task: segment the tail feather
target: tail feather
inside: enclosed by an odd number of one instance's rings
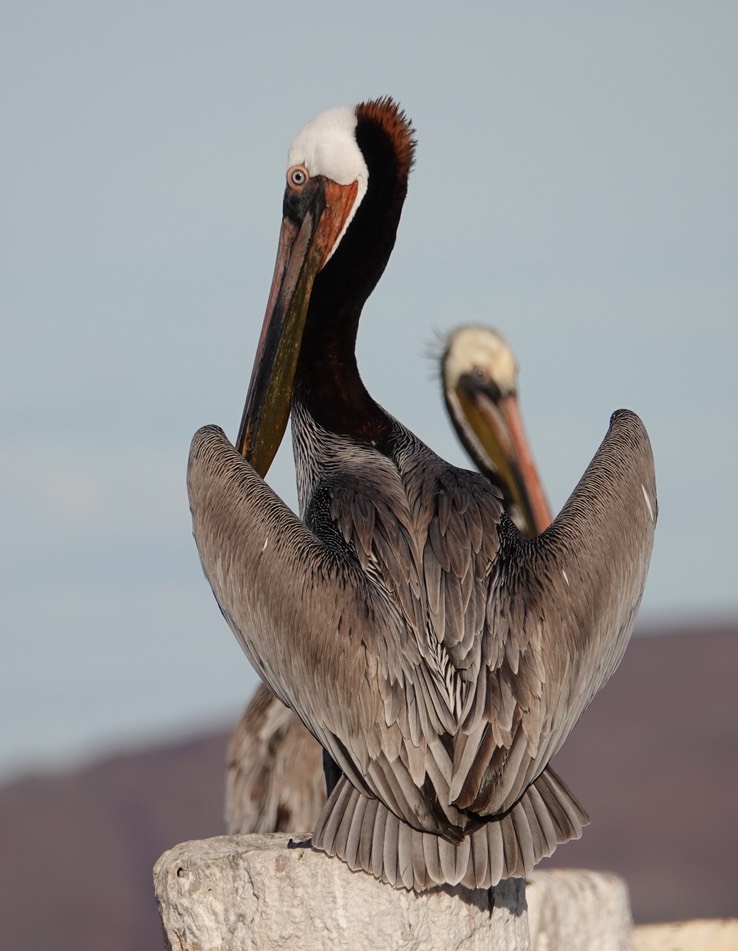
[[[487,851],[488,870],[484,880],[475,880],[475,887],[484,887],[483,882],[497,883],[504,878],[509,877],[507,870],[505,846],[505,836],[504,831],[507,823],[501,822],[490,822],[478,832],[487,834],[477,834],[476,838],[479,843],[479,847]]]
[[[590,823],[589,816],[570,791],[564,782],[553,769],[547,767],[534,783],[543,800],[543,804],[548,811],[556,827],[557,844],[572,838],[579,838],[583,827]]]
[[[385,836],[383,844],[383,869],[387,879],[393,886],[400,884],[398,872],[400,822],[396,815],[389,811],[385,823]]]
[[[372,840],[372,850],[369,863],[362,867],[376,878],[386,880],[384,873],[384,857],[383,852],[387,818],[391,814],[377,799],[377,808]],[[335,854],[331,849],[332,843],[326,838],[326,846],[323,850],[331,854]],[[313,845],[316,846],[315,831],[313,837]],[[319,817],[317,831],[320,826],[321,819]],[[320,842],[320,833],[317,840]]]
[[[347,839],[345,854],[345,859],[350,868],[354,869],[359,866],[359,853],[361,845],[364,820],[364,816],[372,801],[362,796],[357,804],[355,813],[349,825]]]
[[[537,824],[544,841],[546,853],[551,855],[559,841],[556,828],[550,810],[546,805],[538,785],[534,784],[528,790],[529,795],[524,800],[525,806],[533,811],[533,816],[528,816],[533,828]]]
[[[362,869],[366,869],[371,867],[373,837],[377,819],[377,815],[379,803],[377,799],[369,800],[362,820],[360,848],[357,858],[357,868]]]
[[[531,827],[528,815],[525,811],[524,796],[518,807],[511,811],[510,816],[517,840],[519,860],[526,870],[532,869],[536,862],[536,851],[534,838],[536,834],[536,829]],[[544,845],[545,839],[540,835],[539,840]]]
[[[427,887],[428,877],[425,855],[424,844],[424,837],[422,833],[416,829],[412,829],[411,833],[413,857],[413,869],[414,881],[424,883],[422,887]]]
[[[426,834],[419,833],[422,838],[423,855],[425,862],[425,875],[423,881],[431,884],[442,880],[443,876],[441,866],[439,848],[440,837]],[[428,887],[428,883],[420,886],[421,888]]]
[[[397,845],[397,860],[398,876],[402,883],[406,888],[411,889],[414,879],[412,828],[410,834],[399,834]]]
[[[470,837],[471,849],[471,870],[475,882],[482,882],[487,879],[489,870],[489,857],[490,851],[487,841],[484,837],[471,835]]]
[[[502,839],[502,853],[500,857],[502,861],[502,878],[510,877],[510,869],[515,869],[521,867],[521,859],[515,827],[511,817],[513,809],[499,822],[499,829]],[[489,842],[491,830],[484,827]]]
[[[454,843],[444,839],[439,838],[439,851],[443,876],[446,883],[452,885],[460,884],[469,872],[471,848],[471,836],[467,836],[458,843]]]
[[[334,843],[333,848],[335,849],[335,845],[338,835],[339,828],[349,802],[349,795],[350,785],[344,776],[340,776],[328,801],[332,806],[331,810],[326,806],[318,822],[325,817],[325,827],[324,834],[327,841]]]
[[[354,824],[358,814],[361,810],[361,799],[366,797],[359,797],[353,807],[344,809],[340,818],[335,838],[335,846],[337,854],[342,855],[348,862],[348,842],[351,830]]]
[[[387,809],[379,800],[367,798],[341,776],[317,824],[312,841],[315,848],[345,860],[352,870],[362,870],[391,885],[419,891],[441,884],[460,884],[470,888],[489,888],[505,878],[526,876],[543,857],[551,854],[558,844],[579,836],[589,817],[553,770],[547,768],[534,782],[519,801],[505,815],[492,817],[458,842],[412,828]]]

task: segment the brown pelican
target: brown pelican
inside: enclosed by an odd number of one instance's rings
[[[502,492],[506,511],[524,533],[531,537],[546,529],[552,518],[527,443],[517,408],[517,361],[510,347],[498,332],[487,326],[467,325],[456,328],[441,343],[440,371],[445,405],[461,442],[473,462]],[[301,832],[313,828],[326,801],[321,747],[291,710],[284,706],[263,683],[256,690],[232,736],[229,749],[225,804],[226,827],[230,833]]]
[[[653,538],[656,502],[652,455],[643,423],[630,411],[615,412],[602,444],[562,511],[543,535],[527,540],[504,513],[499,491],[480,475],[449,466],[372,400],[359,378],[353,349],[361,310],[387,263],[396,235],[415,146],[411,126],[392,100],[382,99],[324,113],[303,129],[290,148],[277,264],[236,449],[217,426],[203,427],[192,440],[188,476],[193,528],[204,570],[224,615],[263,680],[299,717],[327,752],[330,795],[313,833],[312,846],[394,885],[419,890],[443,883],[485,888],[505,877],[524,875],[558,844],[579,835],[588,817],[548,764],[585,708],[619,663],[630,635],[644,586]],[[301,518],[296,517],[263,480],[284,432],[291,408]]]
[[[292,711],[279,700],[263,682],[257,688],[234,731],[229,746],[225,801],[225,819],[228,833],[306,832],[313,828],[325,804],[326,794],[322,748]]]
[[[518,365],[512,350],[500,334],[491,328],[477,325],[467,325],[458,328],[449,335],[444,346],[441,367],[445,405],[461,443],[474,463],[502,492],[505,509],[521,531],[531,537],[545,530],[551,522],[551,513],[528,445],[518,407]]]

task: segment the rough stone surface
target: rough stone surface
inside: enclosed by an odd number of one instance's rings
[[[529,879],[526,891],[531,948],[537,951],[632,951],[632,923],[628,891],[624,881],[615,875],[588,871],[568,870],[534,872]]]
[[[664,924],[637,926],[634,931],[634,951],[736,951],[738,947],[738,919],[717,919],[715,920],[697,920]]]
[[[354,951],[434,951],[507,951],[530,950],[523,880],[509,880],[488,891],[450,888],[417,895],[380,884],[366,874],[352,873],[344,863],[306,848],[287,849],[288,835],[272,835],[226,836],[180,844],[160,857],[154,869],[154,885],[167,938],[173,951],[237,951],[344,948]]]
[[[448,888],[418,895],[380,884],[367,875],[351,872],[344,863],[306,848],[287,849],[288,835],[225,836],[183,843],[161,856],[154,869],[154,884],[166,935],[173,951],[227,951],[344,948],[354,951],[482,951],[632,951],[632,920],[627,889],[620,877],[601,873],[559,870],[533,873],[526,887],[521,880],[509,880],[488,891]],[[651,945],[637,945],[637,951],[652,951]],[[653,951],[662,951],[662,945],[653,945]]]

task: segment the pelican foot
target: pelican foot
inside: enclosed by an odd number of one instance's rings
[[[287,845],[287,849],[310,848],[312,844],[312,837],[308,835],[301,838],[289,838]]]

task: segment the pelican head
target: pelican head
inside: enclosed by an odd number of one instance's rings
[[[447,409],[460,440],[477,466],[502,488],[509,512],[521,529],[531,536],[546,529],[552,519],[525,434],[520,414],[517,387],[518,368],[514,354],[500,334],[485,326],[468,325],[453,331],[446,340],[442,360],[443,391]]]
[[[284,434],[290,410],[292,391],[314,286],[321,272],[331,271],[333,286],[349,274],[357,292],[358,313],[380,276],[392,249],[414,147],[411,126],[393,99],[385,98],[350,107],[338,107],[321,114],[301,130],[289,148],[281,228],[276,263],[247,399],[236,446],[262,477],[266,474]],[[360,238],[351,241],[352,224],[361,217]],[[372,156],[378,173],[371,172]]]

